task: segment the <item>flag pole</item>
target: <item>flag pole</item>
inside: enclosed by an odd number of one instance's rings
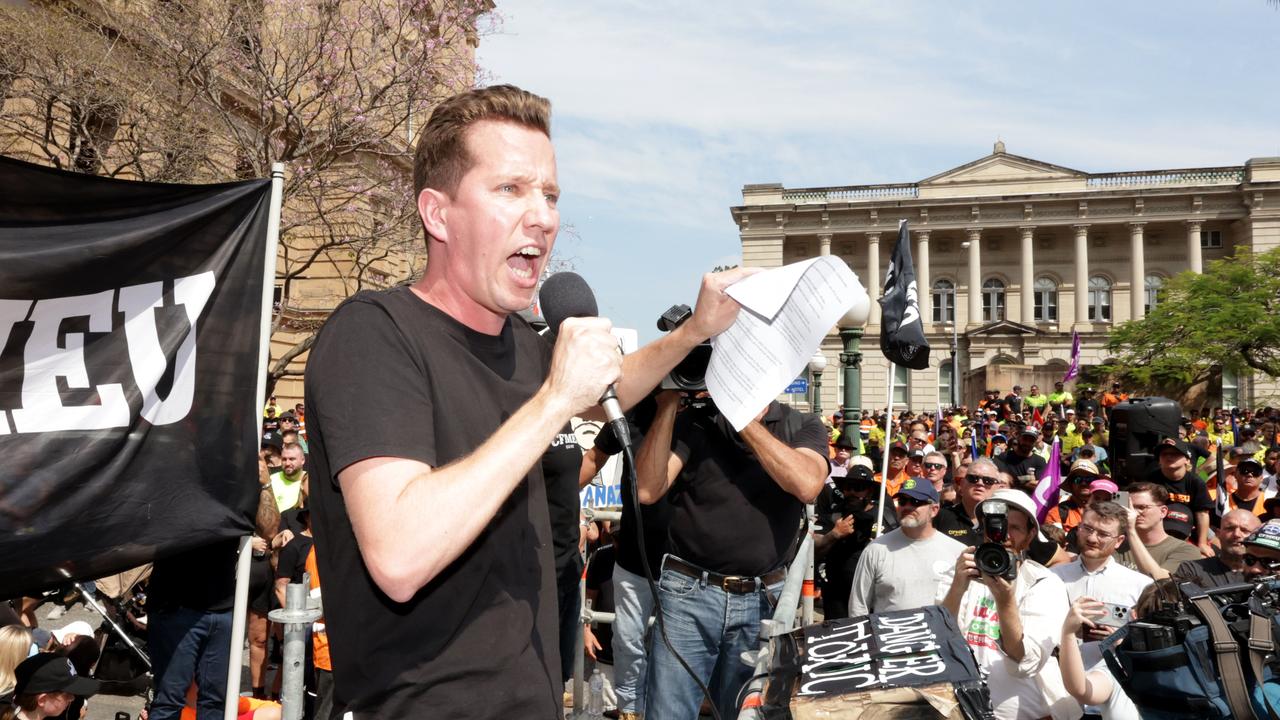
[[[891,444],[891,426],[893,415],[893,394],[895,378],[895,364],[891,361],[888,366],[887,399],[887,407],[885,425],[885,439],[882,454],[882,471],[877,510],[877,515],[875,519],[876,539],[884,532],[883,522],[888,478],[889,460]]]
[[[269,359],[272,305],[279,239],[284,172],[283,163],[273,163],[271,174],[271,191],[264,256],[258,372],[253,405],[253,426],[261,449],[261,405],[265,391],[267,367]],[[223,720],[237,720],[239,706],[242,659],[248,603],[248,593],[252,554],[250,535],[240,539],[236,570],[236,581],[230,642],[230,651]]]

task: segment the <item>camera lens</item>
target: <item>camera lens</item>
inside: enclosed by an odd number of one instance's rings
[[[1016,577],[1016,565],[1014,557],[1004,546],[994,543],[984,543],[977,548],[974,556],[975,564],[980,571],[985,574],[1004,578],[1011,581]]]

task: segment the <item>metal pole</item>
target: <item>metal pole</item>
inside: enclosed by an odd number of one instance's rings
[[[802,626],[808,626],[814,622],[815,582],[815,567],[816,561],[815,554],[810,552],[805,563],[805,574],[802,589]],[[805,505],[806,517],[810,530],[813,528],[816,518],[815,505],[811,503]]]
[[[758,710],[760,695],[769,672],[775,646],[774,638],[790,632],[794,625],[803,582],[803,572],[813,554],[813,536],[807,533],[788,572],[772,618],[761,622],[760,645],[759,650],[743,652],[742,661],[753,666],[752,680],[748,684],[743,705],[738,716],[739,720],[758,720],[761,716]]]
[[[862,328],[845,328],[840,330],[844,351],[839,355],[844,379],[843,406],[842,410],[843,416],[841,433],[849,431],[852,424],[852,432],[860,433],[861,397],[860,365],[862,356],[859,350],[860,339],[864,332]]]
[[[269,619],[284,625],[284,640],[281,699],[282,703],[282,720],[301,720],[303,716],[305,692],[305,671],[306,643],[309,637],[308,631],[312,622],[322,615],[320,608],[308,608],[309,574],[304,573],[302,583],[292,583],[287,586],[285,608],[269,612]]]
[[[585,622],[589,622],[591,611],[590,606],[585,597],[585,569],[580,579],[579,589],[581,613],[577,633],[578,639],[574,653],[574,673],[572,691],[573,712],[572,717],[577,718],[586,717],[586,705],[584,701],[585,661],[585,650],[581,628]]]
[[[811,372],[812,378],[812,393],[813,397],[811,405],[812,413],[822,416],[821,399],[822,372]]]
[[[252,555],[251,536],[243,536],[240,540],[236,568],[236,582],[233,609],[229,663],[226,691],[226,700],[223,713],[224,720],[235,720],[238,716],[241,670],[248,602],[248,593]]]
[[[889,479],[888,475],[890,451],[892,444],[893,401],[893,393],[895,381],[895,366],[891,361],[888,366],[887,403],[882,468],[878,505],[876,511],[877,515],[874,519],[875,539],[883,533],[883,519],[886,497],[886,489]]]

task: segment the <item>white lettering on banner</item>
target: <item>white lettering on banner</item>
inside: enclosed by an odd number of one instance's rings
[[[820,636],[812,636],[807,639],[799,695],[812,696],[831,692],[850,693],[878,686],[890,685],[910,677],[931,677],[946,674],[947,664],[938,652],[941,648],[924,612],[896,617],[875,616],[874,629],[869,618],[860,618]]]
[[[159,342],[155,310],[163,305],[163,283],[155,282],[81,296],[34,300],[0,300],[0,338],[7,340],[15,323],[26,317],[28,308],[34,327],[24,349],[24,380],[22,390],[22,406],[12,411],[16,433],[27,433],[101,429],[130,426],[130,409],[121,383],[103,383],[92,387],[99,401],[93,405],[65,406],[58,390],[58,378],[62,376],[70,389],[89,389],[90,385],[84,352],[85,332],[61,332],[64,319],[87,317],[89,333],[113,333],[113,299],[118,298],[118,311],[125,315],[124,331],[133,378],[143,397],[142,417],[154,425],[174,424],[190,412],[194,394],[198,319],[217,284],[212,271],[174,280],[174,303],[183,306],[190,326],[175,356],[173,382],[167,398],[161,400],[156,389],[169,363]],[[8,432],[7,424],[0,424],[0,435]]]

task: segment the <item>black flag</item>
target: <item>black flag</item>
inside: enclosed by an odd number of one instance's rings
[[[251,533],[259,489],[257,468],[261,407],[258,392],[266,247],[271,185],[265,180],[202,186],[130,182],[59,171],[0,157],[0,459],[0,599],[29,593],[71,578],[88,581],[195,547]]]
[[[882,309],[881,334],[881,348],[884,355],[894,364],[917,370],[926,369],[928,365],[930,348],[924,335],[918,300],[918,292],[911,253],[909,232],[907,223],[904,219],[900,224],[898,237],[886,275],[884,295],[879,299]]]

